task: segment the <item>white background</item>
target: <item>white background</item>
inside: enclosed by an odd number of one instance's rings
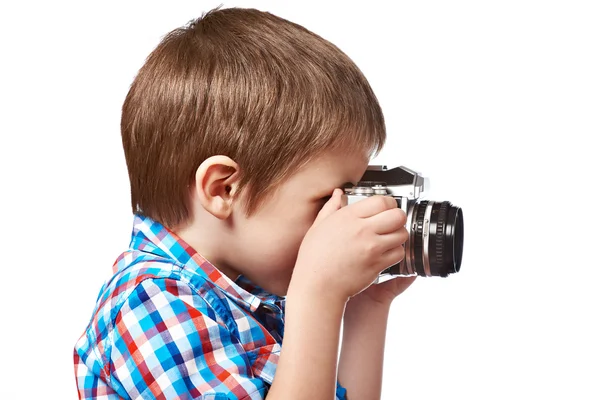
[[[224,2],[228,6],[255,7],[297,22],[336,44],[356,62],[369,80],[385,112],[389,138],[385,150],[372,164],[405,165],[431,178],[430,200],[449,200],[463,208],[466,223],[462,271],[448,278],[420,279],[394,303],[387,337],[383,399],[600,399],[599,258],[598,158],[600,123],[600,8],[595,1],[439,1],[302,2],[250,1]],[[164,34],[220,4],[214,1],[24,2],[3,2],[0,8],[0,87],[1,259],[0,398],[76,399],[71,349],[90,318],[98,291],[118,254],[128,246],[132,219],[129,207],[129,186],[119,133],[120,108],[135,74]]]

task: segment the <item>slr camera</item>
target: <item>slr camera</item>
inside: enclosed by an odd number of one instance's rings
[[[394,197],[398,205],[407,215],[406,228],[409,234],[408,240],[404,243],[405,251],[404,259],[381,272],[375,283],[379,283],[399,275],[405,276],[416,275],[427,277],[436,276],[445,277],[460,270],[462,258],[464,229],[462,209],[446,201],[419,200],[428,185],[428,179],[423,177],[418,173],[402,166],[388,170],[386,165],[374,165],[369,167],[356,186],[348,185],[344,187],[343,202],[348,205],[375,195],[384,195]]]

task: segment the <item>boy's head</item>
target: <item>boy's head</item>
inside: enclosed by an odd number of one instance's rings
[[[123,105],[121,130],[131,187],[132,211],[150,217],[178,233],[202,255],[231,277],[241,273],[266,289],[278,294],[285,293],[300,243],[323,203],[322,198],[347,181],[356,182],[362,175],[370,158],[381,150],[385,141],[385,127],[382,112],[368,82],[355,64],[334,45],[300,26],[271,14],[252,9],[214,9],[186,26],[170,32],[150,55],[136,77]]]

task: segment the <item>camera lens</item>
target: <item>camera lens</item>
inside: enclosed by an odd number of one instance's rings
[[[464,228],[462,210],[448,202],[423,201],[414,203],[408,213],[409,219],[407,226],[410,236],[406,252],[406,261],[419,276],[436,276],[445,277],[460,270],[462,259]]]

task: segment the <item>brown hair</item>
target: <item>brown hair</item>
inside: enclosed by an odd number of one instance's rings
[[[148,216],[168,227],[187,221],[190,213],[190,187],[194,182],[196,170],[203,161],[212,155],[225,155],[234,160],[241,168],[237,196],[247,187],[246,215],[251,216],[278,185],[325,151],[360,149],[367,155],[380,153],[386,137],[383,115],[375,95],[363,74],[350,58],[334,45],[301,26],[266,12],[253,9],[216,8],[167,34],[147,59],[135,78],[123,105],[121,124],[122,139],[131,186],[131,201],[133,212]]]

